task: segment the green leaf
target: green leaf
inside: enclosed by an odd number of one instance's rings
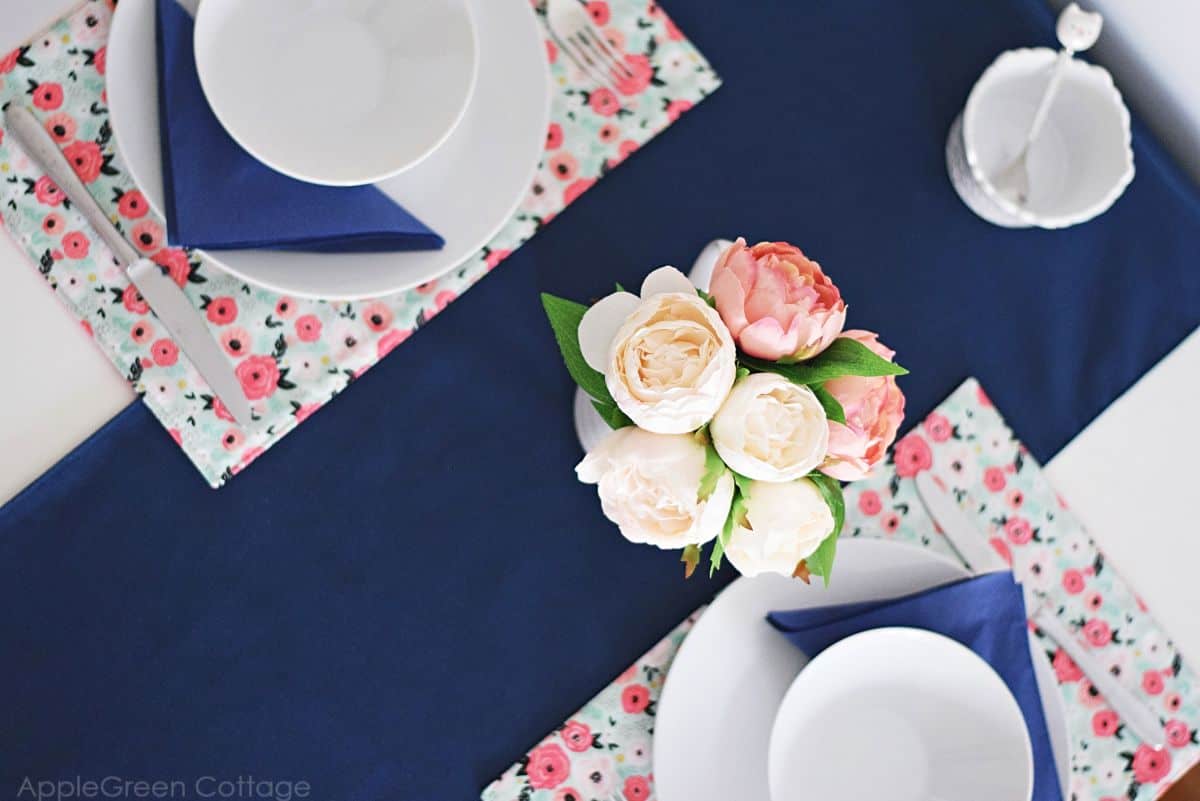
[[[698,490],[698,501],[706,501],[715,490],[720,479],[727,469],[714,447],[710,444],[706,445],[705,463],[705,471],[702,476]]]
[[[633,425],[633,421],[612,402],[604,402],[592,399],[592,405],[609,427],[613,429],[617,429]]]
[[[751,371],[747,368],[739,365],[736,371],[735,376],[735,381],[744,378],[749,375]]]
[[[832,531],[806,560],[809,571],[814,575],[823,576],[825,586],[829,586],[831,570],[836,553],[837,541],[845,522],[845,503],[841,485],[838,481],[818,472],[812,472],[808,477],[816,486],[829,508],[834,518],[834,526]]]
[[[722,532],[714,541],[710,559],[710,579],[714,574],[720,568],[725,549],[732,535],[734,525],[745,520],[745,502],[739,491],[734,497],[729,515],[726,519]]]
[[[826,390],[822,384],[814,384],[809,387],[814,393],[821,404],[825,412],[828,419],[834,422],[845,424],[846,421],[844,409],[836,397]]]
[[[707,303],[711,307],[715,309],[716,307],[716,302],[712,295],[705,291],[697,288],[696,291],[699,297]]]
[[[737,488],[741,497],[744,501],[748,501],[750,497],[750,486],[752,479],[731,470]]]
[[[615,285],[616,291],[620,292],[624,292],[626,291],[622,284],[620,282],[616,282]]]
[[[808,385],[819,384],[832,379],[847,376],[893,376],[906,375],[909,370],[876,354],[863,344],[849,338],[843,337],[835,340],[829,347],[813,358],[792,364],[765,361],[742,355],[741,363],[755,371],[777,373],[798,384]]]
[[[693,544],[685,547],[683,550],[680,561],[685,564],[685,579],[690,578],[694,572],[699,562],[701,554],[699,546]]]
[[[632,421],[618,408],[607,388],[603,374],[591,368],[584,359],[579,346],[578,335],[579,324],[587,310],[585,305],[543,292],[541,300],[567,369],[572,378],[593,400],[593,406],[609,426],[614,429],[632,425]]]

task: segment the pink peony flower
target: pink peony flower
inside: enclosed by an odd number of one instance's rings
[[[578,163],[574,156],[564,150],[551,156],[548,162],[548,166],[552,174],[560,180],[565,181],[570,181],[574,179],[578,172]]]
[[[526,769],[527,776],[530,784],[534,789],[552,789],[566,780],[570,772],[570,763],[568,757],[561,747],[553,743],[547,743],[538,746],[530,752]]]
[[[1005,487],[1007,481],[1004,470],[998,467],[993,466],[987,468],[984,473],[983,480],[984,484],[989,491],[994,492],[1001,492]]]
[[[92,182],[99,176],[103,160],[99,145],[90,141],[76,141],[63,149],[63,153],[80,179],[85,183]]]
[[[1099,737],[1106,737],[1113,736],[1120,724],[1118,716],[1111,710],[1107,709],[1103,709],[1096,712],[1092,719],[1092,729],[1094,734]]]
[[[54,236],[60,233],[65,223],[64,219],[61,215],[52,212],[44,217],[42,224],[42,231],[48,235]]]
[[[50,206],[56,206],[62,203],[65,199],[65,195],[57,185],[47,176],[42,176],[35,183],[33,189],[35,197],[40,203]]]
[[[164,338],[154,342],[151,348],[152,357],[156,365],[163,366],[170,366],[175,364],[178,358],[179,349],[171,339]]]
[[[294,300],[285,296],[278,301],[275,308],[276,315],[286,320],[295,314],[297,306]]]
[[[846,314],[846,307],[836,286],[826,277],[817,263],[810,260],[797,248],[789,244],[765,242],[749,248],[740,237],[717,261],[710,284],[710,290],[720,315],[744,352],[751,356],[773,361],[795,361],[809,358],[821,352],[842,332]]]
[[[381,359],[387,355],[396,347],[407,339],[411,332],[397,329],[391,329],[380,338],[377,344],[377,357]]]
[[[643,54],[626,54],[623,59],[629,75],[622,74],[616,82],[616,87],[621,94],[629,96],[639,94],[648,88],[654,76],[654,71],[647,55]]]
[[[650,785],[648,779],[643,776],[630,776],[626,778],[623,789],[623,795],[626,801],[645,801],[650,797],[651,791]]]
[[[279,371],[274,359],[270,356],[260,355],[255,355],[246,358],[236,366],[235,373],[240,382],[245,396],[250,400],[256,400],[267,397],[274,393],[279,377]]]
[[[693,107],[693,102],[682,99],[677,99],[669,102],[666,107],[665,111],[669,121],[674,122],[678,120],[682,114],[689,110]]]
[[[1142,680],[1142,687],[1145,692],[1150,695],[1159,695],[1164,689],[1164,682],[1162,676],[1158,671],[1153,670],[1149,670],[1144,673]]]
[[[589,95],[588,102],[593,111],[600,115],[605,117],[612,116],[620,109],[620,103],[615,94],[610,90],[606,88],[601,88],[594,91]]]
[[[1085,587],[1085,581],[1081,572],[1075,569],[1067,569],[1062,576],[1062,584],[1067,593],[1074,595],[1082,592]]]
[[[1083,676],[1082,672],[1070,656],[1064,651],[1060,649],[1055,652],[1052,663],[1058,682],[1061,684],[1069,683],[1081,680]]]
[[[212,411],[217,418],[228,422],[235,422],[235,420],[227,408],[219,398],[214,396],[212,399]]]
[[[1112,638],[1112,634],[1111,629],[1107,622],[1097,618],[1093,618],[1084,625],[1082,630],[1087,641],[1094,647],[1102,647],[1108,644]]]
[[[363,308],[361,314],[362,319],[371,330],[377,332],[383,331],[390,327],[394,317],[391,307],[380,301],[373,301]]]
[[[64,235],[62,239],[62,247],[66,256],[73,259],[81,259],[86,257],[89,251],[90,242],[87,236],[79,231],[73,231]]]
[[[1007,520],[1004,525],[1005,532],[1010,542],[1015,545],[1022,545],[1026,544],[1032,540],[1033,534],[1032,528],[1029,522],[1023,518],[1019,517],[1012,517]]]
[[[163,232],[161,226],[150,218],[133,225],[131,232],[131,237],[134,244],[141,252],[149,254],[159,250],[163,245]]]
[[[135,323],[130,330],[131,339],[136,343],[140,344],[144,344],[150,341],[154,334],[154,327],[148,322],[143,320]],[[144,361],[145,366],[149,366],[149,360]]]
[[[176,248],[164,248],[153,255],[152,261],[164,269],[174,282],[181,287],[186,286],[191,271],[191,267],[187,255],[183,250]],[[130,192],[122,196],[121,203],[134,192]]]
[[[225,325],[235,321],[238,314],[237,302],[231,297],[224,296],[214,298],[209,302],[205,310],[208,321],[218,325]]]
[[[593,0],[586,4],[585,8],[596,25],[601,26],[606,25],[610,18],[610,10],[607,2],[603,0]]]
[[[293,415],[296,420],[297,424],[301,423],[321,408],[321,404],[317,403],[306,404],[301,405],[294,409]]]
[[[878,493],[872,490],[866,490],[861,493],[859,497],[858,504],[859,509],[864,515],[871,516],[878,514],[882,509],[882,503]]]
[[[1156,750],[1145,744],[1140,744],[1134,754],[1132,764],[1135,780],[1140,784],[1152,784],[1165,779],[1170,770],[1171,760],[1169,753],[1165,750]]]
[[[0,60],[0,74],[6,74],[12,71],[17,65],[18,58],[21,56],[21,51],[19,48],[8,52]]]
[[[877,377],[848,376],[827,381],[823,387],[841,403],[846,417],[845,424],[829,421],[829,439],[826,460],[819,470],[841,481],[854,481],[867,477],[875,465],[882,461],[895,439],[904,414],[905,399],[893,376]],[[890,361],[895,353],[879,342],[876,333],[854,330],[843,335],[863,344],[875,353]]]
[[[239,358],[248,352],[252,341],[250,334],[244,329],[240,327],[230,327],[222,331],[219,339],[223,348],[228,355],[235,358]]]
[[[577,721],[569,721],[562,730],[561,735],[568,749],[577,752],[584,752],[592,747],[592,735],[589,727]]]
[[[140,191],[135,189],[123,193],[118,201],[118,211],[121,216],[131,219],[138,219],[145,215],[148,211],[148,204],[144,196]]]
[[[649,692],[646,687],[639,684],[631,684],[626,686],[622,692],[621,698],[622,706],[625,712],[631,714],[637,714],[645,711],[649,704]]]
[[[320,337],[322,328],[322,324],[319,318],[311,314],[307,314],[298,318],[295,323],[295,329],[297,337],[304,342],[316,342]]]
[[[58,112],[45,119],[44,126],[54,141],[60,144],[65,144],[74,140],[77,130],[76,122],[72,116],[64,112]]]
[[[234,451],[244,443],[244,436],[241,431],[235,428],[229,428],[221,438],[222,447],[227,451]]]
[[[63,99],[63,92],[60,84],[52,82],[47,82],[39,85],[33,90],[33,97],[32,101],[35,107],[45,111],[49,111],[57,109],[62,105]]]
[[[914,433],[910,433],[897,443],[893,453],[897,476],[907,478],[912,477],[932,466],[932,453],[928,444],[919,436]]]
[[[130,284],[124,290],[122,294],[122,302],[124,306],[128,311],[139,314],[146,314],[149,310],[149,306],[134,285]]]
[[[1174,719],[1167,722],[1164,727],[1167,741],[1170,746],[1176,748],[1181,748],[1189,745],[1192,741],[1192,732],[1184,722],[1177,719]]]

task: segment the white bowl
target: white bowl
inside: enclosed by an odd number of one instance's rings
[[[195,59],[203,91],[219,122],[246,151],[277,171],[307,182],[343,186],[372,183],[409,169],[434,151],[452,132],[466,110],[476,79],[478,46],[467,0],[203,0],[197,13],[194,31]]]
[[[1031,197],[1023,208],[1001,195],[990,180],[1018,156],[1058,54],[1046,47],[1005,51],[985,71],[972,89],[961,117],[953,124],[947,146],[948,165],[956,188],[968,206],[990,222],[1010,227],[1060,228],[1084,222],[1106,211],[1124,191],[1134,176],[1129,113],[1107,70],[1076,58],[1071,60],[1040,134],[1027,154]]]
[[[825,649],[802,670],[782,700],[771,732],[768,762],[771,801],[862,801],[876,798],[891,801],[928,801],[932,799],[984,801],[1029,801],[1033,785],[1033,761],[1030,741],[1021,711],[1005,683],[985,661],[961,644],[932,632],[910,628],[881,628],[851,636]]]

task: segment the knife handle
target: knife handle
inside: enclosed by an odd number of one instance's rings
[[[4,113],[5,124],[34,161],[42,166],[48,176],[76,205],[89,224],[118,258],[122,266],[126,267],[138,260],[139,254],[117,229],[88,191],[61,150],[28,107],[17,103],[11,103]]]

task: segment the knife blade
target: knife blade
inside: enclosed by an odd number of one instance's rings
[[[249,428],[254,420],[249,403],[229,361],[183,290],[149,259],[142,257],[111,221],[85,187],[60,149],[27,106],[11,103],[4,113],[5,124],[20,145],[79,210],[95,232],[111,250],[155,315],[176,341],[201,376],[242,427]]]
[[[929,471],[917,473],[916,484],[919,496],[930,515],[970,570],[976,574],[1010,570],[1009,566],[993,549],[976,524],[967,516],[954,498],[946,490],[939,486]]]
[[[1165,729],[1154,712],[1103,666],[1097,658],[1048,607],[1043,604],[1030,610],[1030,620],[1065,651],[1133,733],[1151,747],[1160,748],[1165,742]],[[963,510],[947,490],[938,485],[929,472],[918,473],[915,481],[920,499],[933,519],[975,575],[1011,569],[1001,557],[993,551],[979,527]]]

